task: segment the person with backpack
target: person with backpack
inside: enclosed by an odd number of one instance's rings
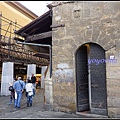
[[[9,91],[11,92],[10,97],[10,102],[8,103],[9,105],[12,104],[13,99],[15,102],[15,94],[13,86],[14,85],[9,82],[10,87],[9,85]]]
[[[13,99],[15,103],[15,94],[16,96],[13,86],[14,82],[15,84],[16,79],[14,79],[13,82],[13,84],[9,82],[10,87],[9,85],[9,91],[11,92],[10,96],[10,100],[9,105],[12,104]]]

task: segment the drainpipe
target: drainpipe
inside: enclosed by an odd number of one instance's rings
[[[20,42],[17,40],[16,39],[16,43],[19,44],[31,45],[36,46],[40,46],[49,47],[50,57],[50,79],[52,75],[52,58],[51,60],[52,54],[51,49],[51,45],[39,44],[32,43]]]

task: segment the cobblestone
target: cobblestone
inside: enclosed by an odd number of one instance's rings
[[[67,113],[63,112],[47,111],[44,109],[44,93],[43,95],[44,90],[42,89],[37,89],[36,92],[36,94],[34,98],[33,99],[33,103],[32,107],[27,107],[26,102],[25,92],[23,95],[21,102],[21,108],[17,109],[19,108],[14,108],[14,104],[10,104],[10,105],[8,104],[10,99],[10,96],[0,96],[0,118],[13,118],[11,119],[17,118],[21,119],[28,118],[30,119],[35,118],[43,118],[41,119],[45,118],[49,119],[50,118],[79,118],[77,119],[82,118],[96,118],[94,117],[98,118],[102,116],[91,116],[83,114],[84,115],[79,114]]]

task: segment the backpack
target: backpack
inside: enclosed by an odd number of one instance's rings
[[[14,91],[14,90],[13,86],[9,86],[9,91]]]

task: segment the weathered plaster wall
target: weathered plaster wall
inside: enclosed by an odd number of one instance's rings
[[[109,2],[105,1],[97,2],[99,1],[94,2],[80,1],[62,2],[58,1],[60,2],[55,2],[53,3],[54,7],[52,7],[53,13],[53,20],[52,25],[59,24],[65,24],[65,27],[63,27],[53,28],[52,43],[53,44],[52,51],[52,61],[53,77],[52,75],[53,83],[53,91],[54,109],[57,110],[71,112],[75,112],[76,110],[76,90],[75,67],[75,53],[76,51],[82,44],[90,42],[96,43],[103,47],[106,51],[106,59],[107,59],[111,56],[109,55],[114,55],[117,60],[117,63],[106,63],[106,69],[107,79],[106,77],[107,87],[108,115],[111,116],[117,116],[120,111],[120,92],[119,94],[120,86],[120,79],[119,75],[120,69],[120,43],[119,45],[120,39],[120,2]]]

